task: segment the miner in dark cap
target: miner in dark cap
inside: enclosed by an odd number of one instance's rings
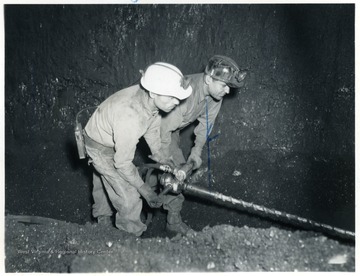
[[[166,157],[172,160],[177,168],[183,166],[181,165],[192,163],[194,170],[199,168],[202,164],[201,153],[211,131],[213,125],[221,107],[224,96],[230,93],[230,88],[238,88],[242,87],[246,72],[242,71],[234,60],[228,57],[220,55],[214,55],[208,62],[205,71],[206,72],[185,76],[186,85],[192,87],[193,92],[188,98],[183,101],[171,112],[162,117],[161,124],[161,137],[162,149]],[[170,194],[164,197],[163,209],[168,210],[167,219],[167,229],[179,233],[186,234],[190,229],[181,219],[180,213],[184,199],[182,194],[175,195]],[[194,128],[195,140],[194,145],[188,158],[186,160],[180,146],[180,138],[179,134],[181,130],[197,120],[199,124]]]

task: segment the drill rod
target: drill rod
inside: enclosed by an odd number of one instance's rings
[[[350,231],[345,230],[325,224],[320,223],[304,218],[295,215],[289,214],[273,209],[251,203],[228,196],[222,194],[218,192],[210,191],[208,189],[191,184],[187,183],[184,183],[183,191],[192,195],[201,197],[209,199],[224,206],[224,203],[230,203],[230,206],[241,211],[246,210],[250,212],[264,217],[282,221],[286,223],[287,222],[306,229],[319,231],[327,234],[341,237],[345,239],[355,241],[355,233]]]

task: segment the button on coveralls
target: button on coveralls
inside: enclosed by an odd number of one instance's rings
[[[172,157],[176,166],[186,162],[180,146],[180,130],[184,128],[196,120],[200,121],[194,130],[195,137],[195,144],[190,153],[196,154],[200,156],[207,139],[207,128],[209,127],[208,135],[210,135],[211,130],[222,104],[222,100],[216,101],[210,96],[207,95],[207,91],[205,90],[204,73],[185,76],[190,80],[193,91],[191,95],[183,101],[169,113],[162,117],[161,122],[161,135],[162,149],[166,157]],[[180,211],[184,200],[183,194],[179,194],[178,196],[169,195],[166,201],[172,211]],[[208,107],[208,111],[206,114],[206,104]]]
[[[139,174],[137,169],[133,163],[134,156],[139,140],[143,135],[153,154],[159,153],[161,148],[160,137],[160,116],[157,108],[147,92],[142,89],[138,84],[117,92],[105,100],[96,110],[89,120],[85,128],[85,145],[88,154],[96,171],[93,175],[93,197],[94,201],[92,213],[95,218],[99,216],[112,216],[112,211],[108,199],[116,210],[115,223],[116,227],[139,236],[147,229],[146,225],[141,222],[140,217],[142,206],[142,201],[137,190],[144,183]]]

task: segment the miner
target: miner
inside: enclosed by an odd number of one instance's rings
[[[223,97],[229,93],[231,88],[241,88],[247,72],[241,71],[239,67],[235,61],[228,57],[219,55],[215,55],[209,60],[204,73],[196,74],[185,76],[185,81],[192,87],[193,92],[188,98],[183,101],[171,112],[162,117],[161,122],[161,136],[162,148],[166,157],[172,159],[176,167],[181,167],[185,163],[192,163],[194,170],[199,168],[202,164],[201,153],[204,146],[210,133],[215,120],[222,105]],[[167,221],[167,226],[174,224],[181,225],[180,231],[183,235],[190,229],[181,219],[180,212],[184,199],[183,194],[175,195],[169,194],[164,198],[163,207],[168,210]],[[194,145],[189,156],[186,160],[180,146],[180,138],[179,134],[181,130],[197,120],[199,124],[194,128],[195,140]]]
[[[144,73],[141,70],[142,76],[139,84],[123,89],[115,93],[102,102],[91,117],[85,127],[84,132],[85,145],[87,154],[95,170],[93,176],[93,194],[94,203],[92,209],[92,213],[99,223],[111,225],[112,207],[116,210],[115,221],[115,226],[139,237],[148,227],[139,219],[142,208],[142,197],[146,200],[150,207],[157,208],[162,205],[162,200],[141,178],[137,169],[133,163],[136,147],[141,137],[145,138],[154,159],[164,161],[161,151],[160,128],[161,116],[158,111],[167,113],[176,107],[181,101],[190,96],[193,90],[191,86],[185,87],[182,73],[178,68],[170,64],[162,62],[158,62],[149,66]],[[180,227],[180,224],[173,227]]]

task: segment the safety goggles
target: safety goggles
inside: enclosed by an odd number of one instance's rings
[[[210,62],[206,70],[209,75],[215,79],[225,82],[228,86],[232,87],[237,88],[241,87],[243,85],[242,81],[245,79],[247,73],[244,71],[240,71],[235,64],[231,64],[233,63],[225,57],[220,57],[222,58],[214,58]]]
[[[219,66],[215,68],[213,68],[210,72],[210,76],[214,78],[222,81],[226,83],[230,86],[238,87],[238,83],[239,85],[245,78],[247,73],[244,71],[237,70],[231,67],[227,66]]]

